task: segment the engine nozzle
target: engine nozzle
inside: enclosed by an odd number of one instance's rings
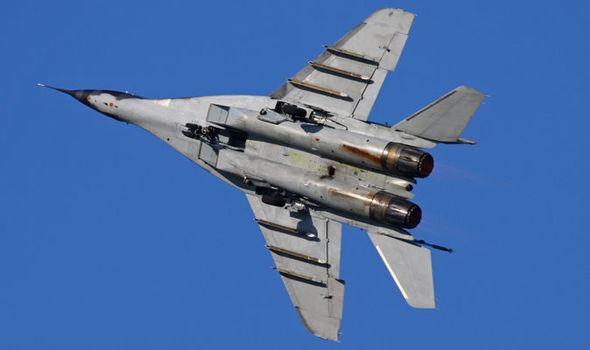
[[[386,192],[382,191],[376,193],[370,205],[370,215],[371,219],[390,225],[399,226],[406,228],[415,228],[420,222],[422,213],[419,206],[409,201]]]
[[[413,177],[419,177],[423,178],[429,176],[433,169],[434,165],[433,157],[428,153],[417,149],[413,147],[391,142],[384,148],[382,159],[382,167],[385,169],[395,173],[399,173]]]

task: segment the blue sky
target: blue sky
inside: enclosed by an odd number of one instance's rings
[[[250,2],[143,1],[131,4],[112,1],[10,2],[4,5],[0,17],[0,119],[0,349],[83,349],[306,348],[519,349],[590,348],[588,324],[590,286],[589,229],[590,116],[587,103],[590,92],[590,28],[585,1],[531,2],[420,1]],[[146,97],[175,97],[226,94],[267,95],[322,51],[322,44],[333,43],[372,12],[387,5],[418,13],[396,72],[389,75],[369,119],[393,124],[459,85],[468,85],[489,94],[463,135],[481,142],[475,146],[437,146],[432,152],[437,162],[432,176],[418,183],[415,200],[424,210],[423,223],[413,231],[417,237],[455,248],[455,254],[433,251],[437,310],[415,310],[406,305],[365,233],[353,228],[344,229],[341,277],[347,281],[340,345],[310,336],[300,324],[278,275],[268,267],[274,265],[243,195],[208,174],[146,132],[102,116],[70,98],[35,86],[38,81],[62,87],[127,90]]]

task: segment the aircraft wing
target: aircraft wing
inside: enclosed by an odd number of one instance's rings
[[[332,46],[326,46],[326,51],[307,65],[272,94],[272,98],[292,102],[362,120],[366,120],[377,97],[388,71],[394,71],[401,54],[415,15],[400,9],[385,8],[376,11]]]
[[[298,314],[305,328],[313,334],[325,339],[338,340],[342,313],[344,289],[344,281],[339,280],[341,236],[341,224],[332,220],[304,213],[292,213],[286,209],[263,203],[259,196],[247,194],[247,197],[267,244],[276,265],[275,269],[280,275]]]

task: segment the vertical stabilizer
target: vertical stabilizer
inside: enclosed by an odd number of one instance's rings
[[[460,136],[473,115],[482,102],[485,95],[467,86],[460,86],[397,124],[393,128],[407,133],[416,136],[439,142],[452,143],[470,143],[461,141]]]

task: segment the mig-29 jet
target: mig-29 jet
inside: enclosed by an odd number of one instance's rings
[[[344,281],[340,279],[341,223],[365,229],[408,304],[416,308],[435,308],[430,250],[423,246],[449,250],[417,239],[407,230],[416,227],[421,219],[421,209],[409,200],[417,178],[426,178],[433,170],[433,157],[421,149],[431,149],[438,143],[471,144],[476,142],[461,138],[461,133],[484,98],[484,94],[462,85],[392,127],[366,121],[387,74],[396,67],[415,15],[399,9],[385,8],[375,12],[302,69],[269,96],[221,96],[159,99],[148,99],[126,93],[103,90],[71,90],[52,88],[70,95],[89,107],[117,120],[137,125],[160,139],[212,174],[245,193],[280,275],[303,324],[308,331],[324,339],[338,340],[343,305]]]

